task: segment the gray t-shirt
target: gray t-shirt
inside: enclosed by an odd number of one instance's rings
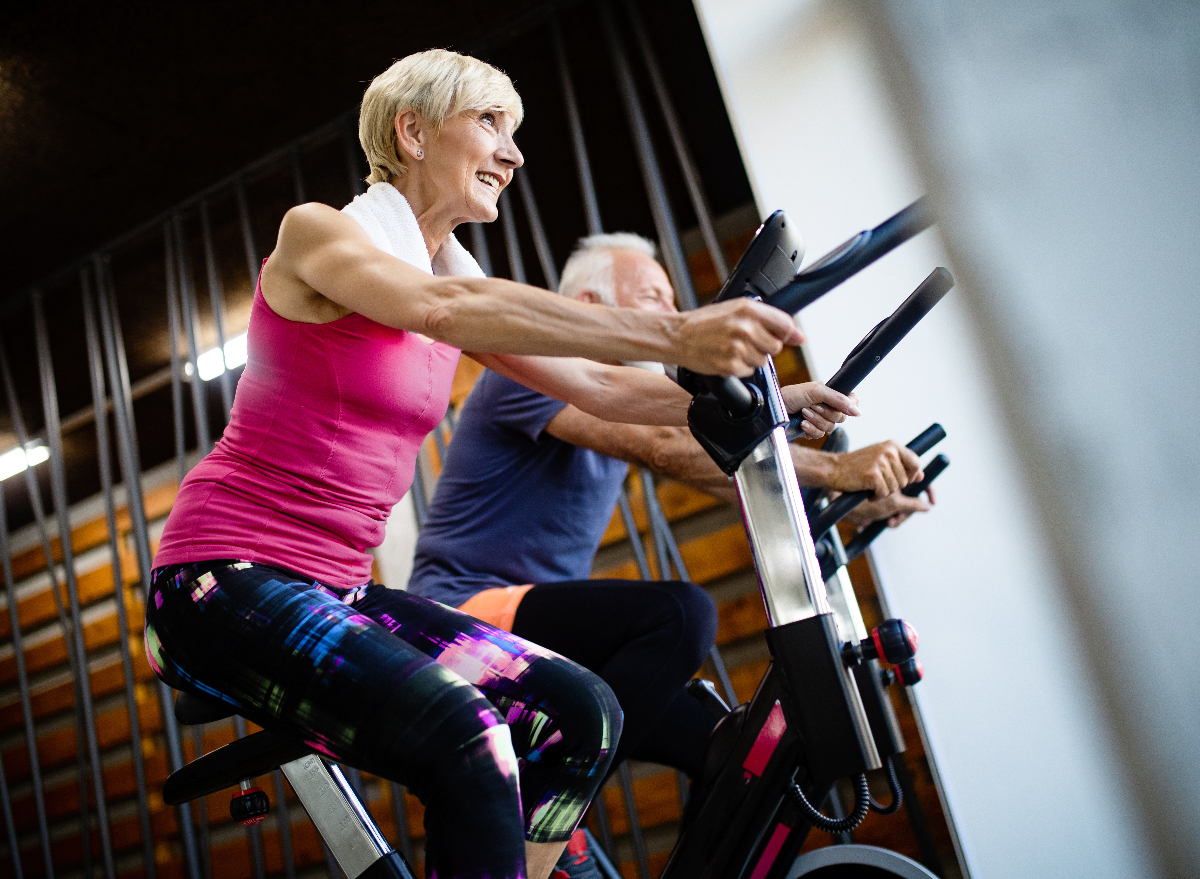
[[[418,540],[408,591],[456,607],[475,594],[491,587],[585,579],[590,575],[592,559],[609,522],[628,468],[626,463],[554,438],[543,430],[565,405],[490,371],[483,372],[462,409],[426,521]]]

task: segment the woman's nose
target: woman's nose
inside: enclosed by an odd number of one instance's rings
[[[497,156],[501,162],[515,169],[521,167],[524,163],[523,155],[510,135],[506,140]]]

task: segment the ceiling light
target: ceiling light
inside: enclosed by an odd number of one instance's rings
[[[14,475],[21,473],[29,467],[35,466],[47,460],[50,455],[49,449],[41,442],[35,441],[27,444],[25,449],[17,447],[0,454],[0,480],[5,480]]]
[[[247,335],[243,333],[225,342],[223,356],[221,349],[216,347],[204,352],[197,357],[197,366],[201,380],[208,381],[218,377],[227,369],[233,369],[246,363],[247,357]],[[190,361],[184,364],[184,373],[190,377],[194,372]]]

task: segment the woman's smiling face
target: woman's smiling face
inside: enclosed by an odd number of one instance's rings
[[[514,120],[510,114],[500,109],[469,110],[447,120],[437,134],[429,141],[422,162],[425,179],[436,191],[436,200],[462,222],[492,222],[498,217],[497,200],[501,191],[511,182],[513,171],[523,164],[523,156],[513,141]]]

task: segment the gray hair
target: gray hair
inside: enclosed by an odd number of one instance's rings
[[[576,298],[585,288],[594,291],[605,305],[616,306],[615,287],[613,280],[613,251],[624,249],[635,251],[657,259],[657,248],[653,241],[633,233],[619,232],[593,235],[580,239],[563,269],[558,292],[570,298]]]

